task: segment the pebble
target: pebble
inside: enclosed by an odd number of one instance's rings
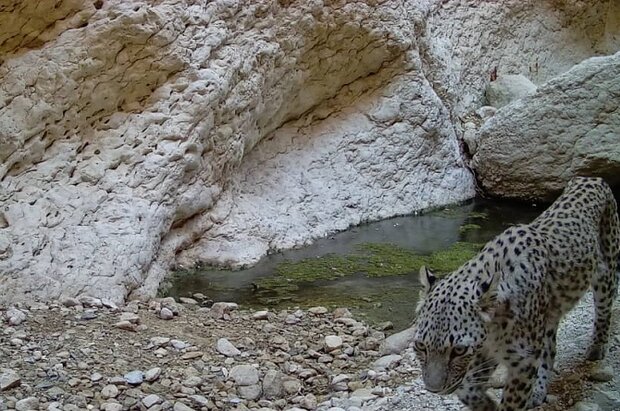
[[[187,348],[190,347],[190,344],[186,343],[186,342],[174,339],[173,339],[169,341],[169,345],[175,349],[178,350],[182,350]]]
[[[201,351],[190,351],[192,352],[187,352],[183,354],[180,358],[183,360],[186,360],[195,359],[203,356],[205,354]]]
[[[600,408],[598,404],[591,402],[581,401],[577,403],[576,403],[572,409],[572,411],[600,411]]]
[[[238,309],[238,304],[229,302],[215,302],[209,312],[213,318],[218,319],[231,320],[231,312]]]
[[[0,369],[0,391],[6,391],[19,386],[21,383],[21,379],[19,375],[14,370],[10,369]]]
[[[322,315],[327,313],[328,311],[328,309],[324,307],[320,306],[315,306],[317,307],[312,307],[307,310],[312,314],[317,315]]]
[[[341,337],[334,335],[330,335],[325,337],[324,341],[326,350],[328,351],[332,351],[337,349],[341,347],[343,343],[343,341]]]
[[[171,320],[174,316],[173,312],[168,308],[165,307],[161,309],[159,313],[159,317],[164,320]]]
[[[197,305],[198,303],[195,299],[187,297],[180,297],[179,300],[181,303],[189,305]]]
[[[15,407],[16,411],[28,411],[37,410],[39,407],[39,400],[35,397],[28,397],[18,401],[15,405]]]
[[[155,367],[146,371],[144,375],[144,380],[148,382],[151,382],[156,381],[159,377],[161,373],[161,368],[157,367]]]
[[[393,368],[404,358],[400,355],[394,354],[384,356],[376,360],[373,365],[373,369],[376,371],[381,371]]]
[[[122,312],[120,316],[120,322],[125,321],[129,322],[133,324],[140,324],[140,318],[137,314],[130,312]]]
[[[149,408],[153,406],[162,402],[162,400],[158,395],[154,394],[149,394],[151,395],[148,395],[142,399],[142,403],[145,407]]]
[[[61,304],[66,307],[74,307],[80,305],[80,301],[76,298],[72,297],[66,297],[61,300]]]
[[[107,384],[109,385],[104,386],[101,391],[101,396],[106,399],[109,399],[114,398],[118,395],[119,391],[116,385],[111,384]]]
[[[151,343],[155,346],[159,347],[163,346],[167,344],[171,341],[171,339],[167,337],[152,337],[150,340]]]
[[[173,411],[194,411],[194,409],[182,403],[177,401],[178,402],[175,402],[173,409]]]
[[[102,411],[122,411],[123,407],[121,404],[115,403],[103,403],[101,407]]]
[[[89,296],[83,296],[78,298],[81,304],[85,307],[99,308],[103,307],[103,303],[102,303],[101,299]]]
[[[219,338],[216,344],[216,348],[218,352],[228,357],[232,357],[240,355],[241,351],[236,348],[228,339],[224,338]]]
[[[7,321],[8,319],[8,324],[11,326],[15,326],[19,325],[25,321],[26,321],[27,317],[25,313],[17,308],[11,307],[6,313]]]
[[[269,317],[269,311],[267,310],[263,310],[259,311],[255,311],[257,312],[253,313],[252,318],[255,320],[267,320]]]
[[[128,384],[133,385],[138,385],[142,384],[144,377],[143,371],[135,370],[124,375],[124,379]]]
[[[119,321],[114,324],[114,327],[124,330],[129,331],[135,331],[136,329],[135,325],[128,321]]]
[[[92,374],[90,378],[91,381],[96,382],[100,381],[103,377],[101,373],[96,372]]]
[[[236,365],[230,372],[230,378],[232,378],[237,386],[246,386],[250,385],[257,384],[259,380],[259,374],[258,370],[254,367],[250,365]]]
[[[614,376],[614,372],[612,367],[608,365],[608,366],[601,367],[596,369],[591,373],[589,377],[593,380],[599,382],[607,382],[613,380]]]

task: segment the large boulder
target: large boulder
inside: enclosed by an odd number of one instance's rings
[[[474,195],[474,178],[460,157],[459,116],[475,108],[483,98],[489,70],[501,63],[500,72],[524,72],[535,67],[531,77],[537,84],[596,52],[597,47],[614,43],[613,30],[592,30],[605,25],[609,8],[605,2],[564,1],[560,10],[535,2],[484,2],[473,9],[466,0],[344,2],[253,0],[115,0],[95,1],[61,0],[52,2],[8,2],[0,16],[0,169],[0,302],[89,294],[119,302],[134,290],[136,296],[152,296],[171,266],[202,261],[226,265],[251,264],[268,251],[298,245],[350,225],[462,200]],[[535,58],[547,63],[538,67]]]
[[[558,193],[573,175],[589,175],[605,177],[612,185],[620,182],[620,53],[611,56],[590,58],[540,87],[535,94],[521,99],[501,109],[481,127],[477,151],[474,157],[473,165],[484,190],[498,196],[525,199],[550,199]]]

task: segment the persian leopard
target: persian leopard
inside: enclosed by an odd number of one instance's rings
[[[530,224],[510,227],[488,243],[478,255],[444,278],[438,279],[425,267],[420,270],[421,281],[425,289],[423,301],[419,304],[414,336],[414,348],[422,366],[424,383],[428,391],[440,394],[456,392],[461,401],[475,411],[508,410],[524,410],[544,403],[556,351],[556,334],[560,318],[574,306],[591,285],[593,291],[595,310],[594,333],[588,356],[591,360],[602,359],[609,336],[612,305],[618,288],[617,263],[620,246],[620,226],[616,202],[608,185],[600,178],[576,177],[570,181],[561,196],[545,211]],[[500,362],[508,368],[508,374],[499,406],[485,393],[489,377]]]

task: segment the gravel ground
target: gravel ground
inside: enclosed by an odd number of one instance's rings
[[[322,307],[278,312],[260,311],[239,311],[234,303],[213,303],[197,297],[177,302],[171,299],[152,300],[149,304],[131,303],[120,309],[107,302],[92,298],[70,299],[54,303],[0,308],[3,329],[0,333],[0,410],[176,410],[278,410],[282,409],[348,411],[371,410],[463,410],[456,397],[441,397],[425,392],[419,378],[419,370],[411,348],[396,355],[384,355],[393,338],[384,339],[388,323],[373,328],[353,318],[347,309],[328,310]],[[617,314],[609,357],[600,365],[583,361],[589,340],[592,321],[591,302],[587,297],[565,320],[560,332],[557,374],[551,388],[551,401],[539,410],[620,410],[620,398],[617,374],[620,368],[620,343]]]

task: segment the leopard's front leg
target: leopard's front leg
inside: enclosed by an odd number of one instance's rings
[[[506,351],[504,359],[508,368],[508,374],[499,408],[499,411],[523,411],[528,409],[534,389],[534,386],[537,379],[538,369],[540,365],[542,352],[540,344],[536,339],[526,342],[517,342],[512,344]]]
[[[486,391],[488,387],[488,381],[491,375],[497,367],[497,361],[484,351],[477,352],[472,361],[461,387],[457,392],[459,399],[473,411],[496,411],[497,407],[496,402],[488,395]]]

